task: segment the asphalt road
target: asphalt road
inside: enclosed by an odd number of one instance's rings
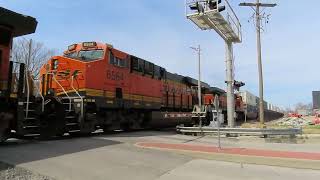
[[[143,148],[136,146],[136,142],[153,142],[207,144],[216,144],[217,140],[211,137],[202,138],[179,135],[169,131],[162,132],[156,131],[145,131],[143,132],[122,133],[76,138],[67,138],[58,140],[44,141],[22,141],[12,140],[5,144],[0,146],[0,161],[4,162],[59,180],[84,180],[93,179],[98,180],[113,179],[148,180],[159,179],[163,180],[176,179],[255,179],[297,179],[300,177],[307,179],[314,179],[320,176],[320,171],[305,169],[301,169],[261,165],[252,165],[248,164],[244,161],[241,163],[216,161],[202,156],[195,156],[183,153],[153,149]],[[241,140],[237,139],[222,139],[223,146],[227,147],[236,146],[250,146],[258,148],[264,147],[265,148],[316,152],[320,149],[320,144],[309,143],[303,144],[283,144],[269,143],[261,139],[250,139],[245,138]],[[6,169],[0,169],[1,172]]]

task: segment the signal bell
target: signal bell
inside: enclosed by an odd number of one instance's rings
[[[234,85],[235,89],[239,90],[241,88],[239,87],[245,86],[245,83],[241,81],[234,81]]]
[[[189,6],[190,9],[193,10],[197,10],[198,12],[199,13],[204,12],[204,8],[203,7],[199,2],[196,2],[190,5]]]
[[[217,7],[218,5],[219,4],[223,1],[219,0],[209,0],[208,3],[209,9],[212,10],[218,9],[219,12],[221,12],[225,10],[226,9],[225,6],[221,6]]]

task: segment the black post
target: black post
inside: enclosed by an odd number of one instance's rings
[[[12,81],[13,67],[13,63],[14,62],[10,61],[9,66],[8,78],[7,87],[7,99],[11,98],[10,97],[12,86]]]
[[[24,82],[25,68],[25,64],[23,63],[20,64],[19,75],[18,88],[18,92],[17,94],[18,98],[21,98],[23,95]]]
[[[47,73],[47,77],[45,82],[46,84],[45,93],[44,91],[45,95],[48,95],[48,93],[50,86],[49,88],[50,84],[49,85],[50,81],[50,76],[52,75],[48,74]]]
[[[46,91],[45,87],[46,83],[46,76],[44,73],[42,76],[42,86],[41,93],[43,97],[44,95],[45,97],[46,93],[45,91]]]

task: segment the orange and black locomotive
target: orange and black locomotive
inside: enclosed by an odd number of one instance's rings
[[[197,80],[191,78],[168,72],[165,68],[159,66],[151,62],[130,54],[121,51],[108,44],[93,42],[85,42],[71,45],[70,45],[63,56],[56,56],[51,58],[41,69],[42,84],[41,85],[43,96],[51,95],[60,98],[65,105],[66,113],[66,128],[68,132],[91,132],[98,128],[103,128],[104,130],[123,129],[131,129],[151,127],[155,127],[174,126],[180,124],[192,124],[191,112],[194,106],[198,101],[195,89],[197,85]],[[215,88],[211,88],[208,84],[202,82],[203,98],[210,99],[205,93],[213,95],[216,93],[225,94],[223,90]],[[226,97],[222,94],[220,102],[225,102]],[[225,103],[221,103],[224,109]]]

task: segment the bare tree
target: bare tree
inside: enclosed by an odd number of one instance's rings
[[[39,71],[41,67],[49,58],[55,54],[56,54],[56,51],[52,49],[47,49],[49,48],[45,47],[43,43],[34,41],[34,40],[23,38],[19,38],[15,40],[14,40],[13,44],[11,60],[15,62],[24,63],[28,66],[28,71],[32,74],[35,79],[39,79]]]
[[[284,111],[286,114],[294,112],[293,111],[290,107],[286,107]]]
[[[307,109],[310,110],[314,109],[313,108],[313,103],[308,103],[307,105]]]
[[[297,112],[299,110],[312,110],[312,103],[308,103],[306,104],[300,102],[296,104],[295,107],[295,111]]]

